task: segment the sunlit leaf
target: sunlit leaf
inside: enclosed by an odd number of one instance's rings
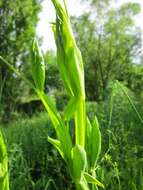
[[[79,145],[77,145],[73,148],[72,149],[71,153],[72,161],[72,175],[76,183],[80,182],[81,179],[84,172],[86,168],[87,164],[86,152],[85,152],[84,148]]]
[[[99,186],[103,188],[104,188],[104,185],[96,179],[96,178],[89,174],[85,172],[84,175],[85,178],[88,183],[91,183]]]

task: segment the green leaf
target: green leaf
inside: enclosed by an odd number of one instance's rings
[[[38,42],[35,40],[34,39],[32,46],[32,54],[31,52],[32,56],[32,75],[35,85],[38,91],[39,90],[41,93],[44,89],[45,79],[45,68],[44,59],[40,50],[39,45],[38,47]]]
[[[91,147],[92,141],[91,137],[92,131],[92,127],[89,119],[87,116],[86,127],[86,137],[85,142],[86,140],[85,145],[85,147],[87,155],[88,164],[89,168],[91,164],[90,165],[91,155]]]
[[[39,93],[37,92],[39,97],[43,103],[47,111],[52,122],[54,126],[59,140],[60,140],[62,151],[63,151],[65,160],[68,162],[70,161],[71,155],[72,143],[71,138],[69,133],[68,128],[69,127],[65,126],[64,122],[61,117],[56,108],[53,104],[49,97],[44,93]]]
[[[88,166],[90,170],[93,170],[95,168],[96,164],[97,161],[101,150],[101,135],[99,127],[99,124],[97,119],[96,116],[92,124],[90,122],[88,118],[87,117],[86,130],[86,146],[85,146],[87,154]]]
[[[89,190],[88,184],[85,178],[83,177],[81,181],[80,182],[76,184],[76,189],[79,190]]]
[[[67,106],[64,111],[64,117],[66,121],[67,119],[67,121],[71,119],[75,112],[78,102],[77,98],[76,97],[72,97],[69,102]]]
[[[72,89],[73,92],[75,96],[80,96],[84,99],[85,98],[85,94],[84,79],[84,75],[83,62],[81,54],[78,48],[74,42],[73,41],[71,47],[68,47],[68,50],[66,52],[65,62],[69,64],[65,65],[67,66],[67,70],[66,71],[69,78]]]
[[[57,134],[61,144],[62,149],[64,153],[65,161],[68,162],[66,163],[70,165],[71,163],[71,155],[72,143],[69,131],[68,132],[69,128],[65,125],[64,124],[60,125],[57,129]]]
[[[61,144],[59,140],[54,139],[48,136],[48,142],[50,142],[58,151],[63,159],[65,159],[64,152],[62,150]]]
[[[79,183],[81,181],[82,177],[87,165],[87,162],[86,153],[83,147],[79,145],[77,145],[73,148],[72,149],[71,154],[72,160],[72,164],[71,173],[73,178],[75,182],[75,183]]]
[[[92,124],[91,141],[92,139],[91,148],[91,167],[94,169],[96,165],[96,163],[98,159],[99,155],[101,151],[101,135],[99,127],[99,124],[97,119],[95,116],[94,122]]]
[[[103,184],[100,182],[94,177],[86,172],[85,171],[84,176],[85,178],[88,183],[91,183],[99,186],[103,188],[105,188]]]

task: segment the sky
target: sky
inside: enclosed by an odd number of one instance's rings
[[[43,39],[42,47],[41,47],[44,52],[45,52],[48,50],[54,50],[56,49],[55,45],[52,31],[51,27],[50,22],[55,21],[55,13],[54,8],[50,0],[44,0],[42,3],[42,10],[39,14],[39,21],[37,27],[37,35]],[[86,12],[89,8],[88,4],[86,3],[81,3],[80,0],[68,0],[68,9],[70,13],[70,15],[79,17],[82,13]],[[124,3],[129,2],[135,2],[140,3],[141,7],[141,13],[137,16],[135,17],[135,21],[136,25],[141,27],[142,29],[142,34],[143,34],[143,0],[114,0],[115,3],[111,6],[118,6]],[[142,39],[143,39],[143,35],[142,35]]]

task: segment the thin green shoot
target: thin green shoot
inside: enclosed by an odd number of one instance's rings
[[[141,123],[143,124],[143,119],[136,107],[132,100],[131,99],[127,92],[124,88],[120,83],[121,82],[117,81],[116,82],[123,92],[127,98],[129,102],[136,114]]]

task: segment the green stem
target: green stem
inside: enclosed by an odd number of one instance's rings
[[[75,132],[76,144],[78,144],[82,146],[83,148],[85,144],[85,126],[86,128],[85,123],[86,123],[85,118],[85,100],[81,99],[79,99],[79,104],[78,102],[77,109],[75,115]]]
[[[80,184],[76,184],[76,190],[82,190]]]
[[[98,190],[98,187],[94,184],[92,184],[92,190]],[[91,173],[92,176],[96,178],[96,174],[95,170],[92,170]]]
[[[6,60],[1,56],[0,55],[0,59],[13,71],[16,75],[22,79],[35,91],[36,91],[36,89],[32,83],[22,74],[13,66]]]
[[[61,121],[59,117],[60,116],[56,114],[52,104],[49,99],[50,98],[43,93],[45,92],[40,93],[42,92],[37,91],[37,94],[40,99],[42,102],[46,110],[49,114],[49,115],[54,127],[55,127],[56,130],[58,126],[61,125]]]
[[[90,190],[86,181],[82,181],[81,183],[75,183],[76,189],[77,190]]]

